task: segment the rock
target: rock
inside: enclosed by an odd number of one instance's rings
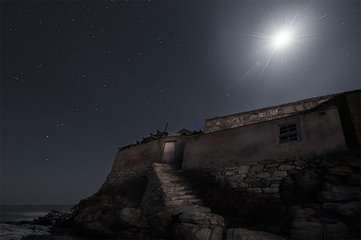
[[[277,187],[265,187],[267,188],[263,188],[263,192],[268,194],[273,193],[278,193],[279,192],[279,188]]]
[[[357,186],[360,187],[361,185],[361,174],[352,174],[348,176],[347,176],[345,180],[346,183],[353,186]]]
[[[317,192],[321,189],[322,179],[321,177],[316,171],[312,170],[307,170],[309,171],[305,171],[299,174],[295,177],[295,182],[300,191],[306,193],[312,193]]]
[[[27,236],[33,235],[36,236],[50,235],[50,231],[49,227],[45,226],[29,224],[0,224],[0,239],[3,240],[19,240]]]
[[[226,235],[226,240],[285,240],[284,238],[276,235],[271,234],[266,232],[258,231],[252,231],[247,229],[241,228],[230,228],[232,229],[228,229]]]
[[[273,177],[286,177],[287,176],[287,172],[285,171],[276,171],[273,173]]]
[[[188,212],[184,213],[179,216],[178,221],[182,222],[186,222],[199,225],[201,226],[208,227],[212,225],[215,225],[224,227],[224,221],[222,216],[216,214],[193,211],[192,212]]]
[[[238,171],[239,174],[244,174],[248,173],[249,169],[249,166],[247,165],[243,166],[239,166]]]
[[[330,203],[326,203],[322,204],[322,209],[328,212],[335,213],[337,213],[337,210],[340,205],[342,205],[342,203],[337,202],[334,202]]]
[[[358,199],[361,197],[361,193],[360,188],[356,187],[352,187],[345,185],[336,185],[338,186],[333,186],[330,191],[324,191],[319,194],[319,197],[320,201],[325,202],[336,202],[349,201],[353,200]]]
[[[279,170],[283,170],[287,171],[295,169],[295,166],[286,164],[281,165],[279,166]]]
[[[140,224],[141,220],[141,210],[133,208],[131,208],[125,207],[127,208],[123,208],[120,212],[120,220],[124,223],[128,225],[138,226]]]
[[[33,220],[34,225],[35,224],[49,226],[60,225],[64,225],[69,224],[69,219],[71,216],[72,212],[71,210],[65,211],[51,210],[48,214],[42,217],[38,217],[37,219]]]
[[[337,167],[333,167],[326,170],[331,174],[341,176],[345,176],[350,174],[354,171],[349,167],[345,166],[335,166]]]
[[[334,223],[327,223],[322,225],[323,229],[322,228],[323,232],[324,239],[347,239],[348,237],[349,228],[343,223],[337,220],[336,219]]]
[[[316,215],[316,211],[314,209],[310,208],[303,208],[299,206],[295,205],[296,206],[291,206],[288,210],[288,215],[294,219],[298,219],[307,220],[311,218],[309,217]]]
[[[349,160],[348,159],[347,163],[349,166],[358,170],[361,168],[361,159],[354,158]]]
[[[291,239],[298,240],[310,240],[331,239],[347,239],[349,230],[347,226],[343,223],[335,219],[323,219],[323,221],[315,219],[312,221],[307,221],[297,220],[292,222],[289,234]]]
[[[255,175],[255,177],[262,178],[268,178],[272,175],[270,173],[266,172],[261,172],[263,173],[259,173]]]
[[[290,232],[289,230],[289,235],[291,239],[300,240],[317,240],[322,239],[322,224],[319,222],[308,221],[296,220],[291,223]]]
[[[177,223],[173,228],[172,233],[173,239],[180,240],[185,239],[183,240],[188,240],[199,239],[195,237],[197,233],[197,237],[201,237],[203,239],[207,240],[210,238],[210,234],[211,234],[210,230],[206,228],[204,228],[203,232],[201,227],[194,224],[188,223]]]
[[[347,217],[354,218],[359,218],[361,213],[361,202],[359,201],[353,201],[355,202],[350,202],[345,204],[339,205],[337,208],[337,212],[342,215]]]

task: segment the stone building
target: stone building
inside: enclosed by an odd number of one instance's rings
[[[123,151],[119,151],[114,162],[113,170],[122,167],[140,165],[152,162],[177,162],[183,168],[213,168],[237,165],[270,159],[298,159],[327,154],[339,151],[352,151],[355,155],[359,153],[361,139],[360,100],[360,90],[313,98],[291,103],[245,112],[205,120],[204,134],[181,134],[177,133],[145,144],[139,144]]]
[[[95,194],[77,205],[72,218],[73,224],[87,232],[114,235],[129,239],[140,239],[150,236],[154,238],[207,240],[214,239],[268,239],[317,240],[360,239],[361,185],[360,147],[361,143],[361,90],[356,90],[342,93],[313,98],[291,103],[240,113],[205,120],[204,132],[193,132],[183,129],[174,135],[160,132],[138,143],[119,149],[114,161],[111,171],[101,189]],[[283,236],[276,236],[266,232]]]

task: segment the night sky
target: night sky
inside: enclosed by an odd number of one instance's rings
[[[359,1],[248,1],[146,1],[142,2],[100,1],[79,2],[69,1],[43,1],[1,2],[1,204],[18,204],[75,203],[97,191],[110,171],[117,148],[139,140],[158,129],[163,130],[167,122],[171,133],[183,128],[198,130],[203,128],[204,119],[302,99],[360,88],[360,50],[361,34]],[[273,51],[270,47],[274,32],[284,27],[291,28],[293,32],[292,42],[286,48]]]

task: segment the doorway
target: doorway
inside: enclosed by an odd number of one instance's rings
[[[174,163],[175,161],[175,155],[176,141],[169,141],[164,143],[163,154],[163,162],[168,163]]]

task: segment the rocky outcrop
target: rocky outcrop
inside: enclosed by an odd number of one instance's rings
[[[50,235],[50,231],[49,227],[45,226],[30,224],[9,224],[1,223],[0,226],[0,239],[5,240],[20,240],[25,237],[28,236],[45,236]]]
[[[303,160],[275,160],[202,172],[185,172],[168,164],[154,163],[135,170],[128,169],[111,173],[98,193],[87,199],[80,202],[74,209],[71,217],[72,225],[86,233],[135,239],[153,238],[213,240],[219,239],[283,239],[273,234],[282,235],[294,240],[357,239],[360,235],[360,224],[361,198],[359,177],[361,173],[359,159],[342,156]]]
[[[279,236],[274,235],[266,232],[258,231],[252,231],[247,229],[241,228],[233,228],[227,230],[226,240],[285,240],[285,239]]]

